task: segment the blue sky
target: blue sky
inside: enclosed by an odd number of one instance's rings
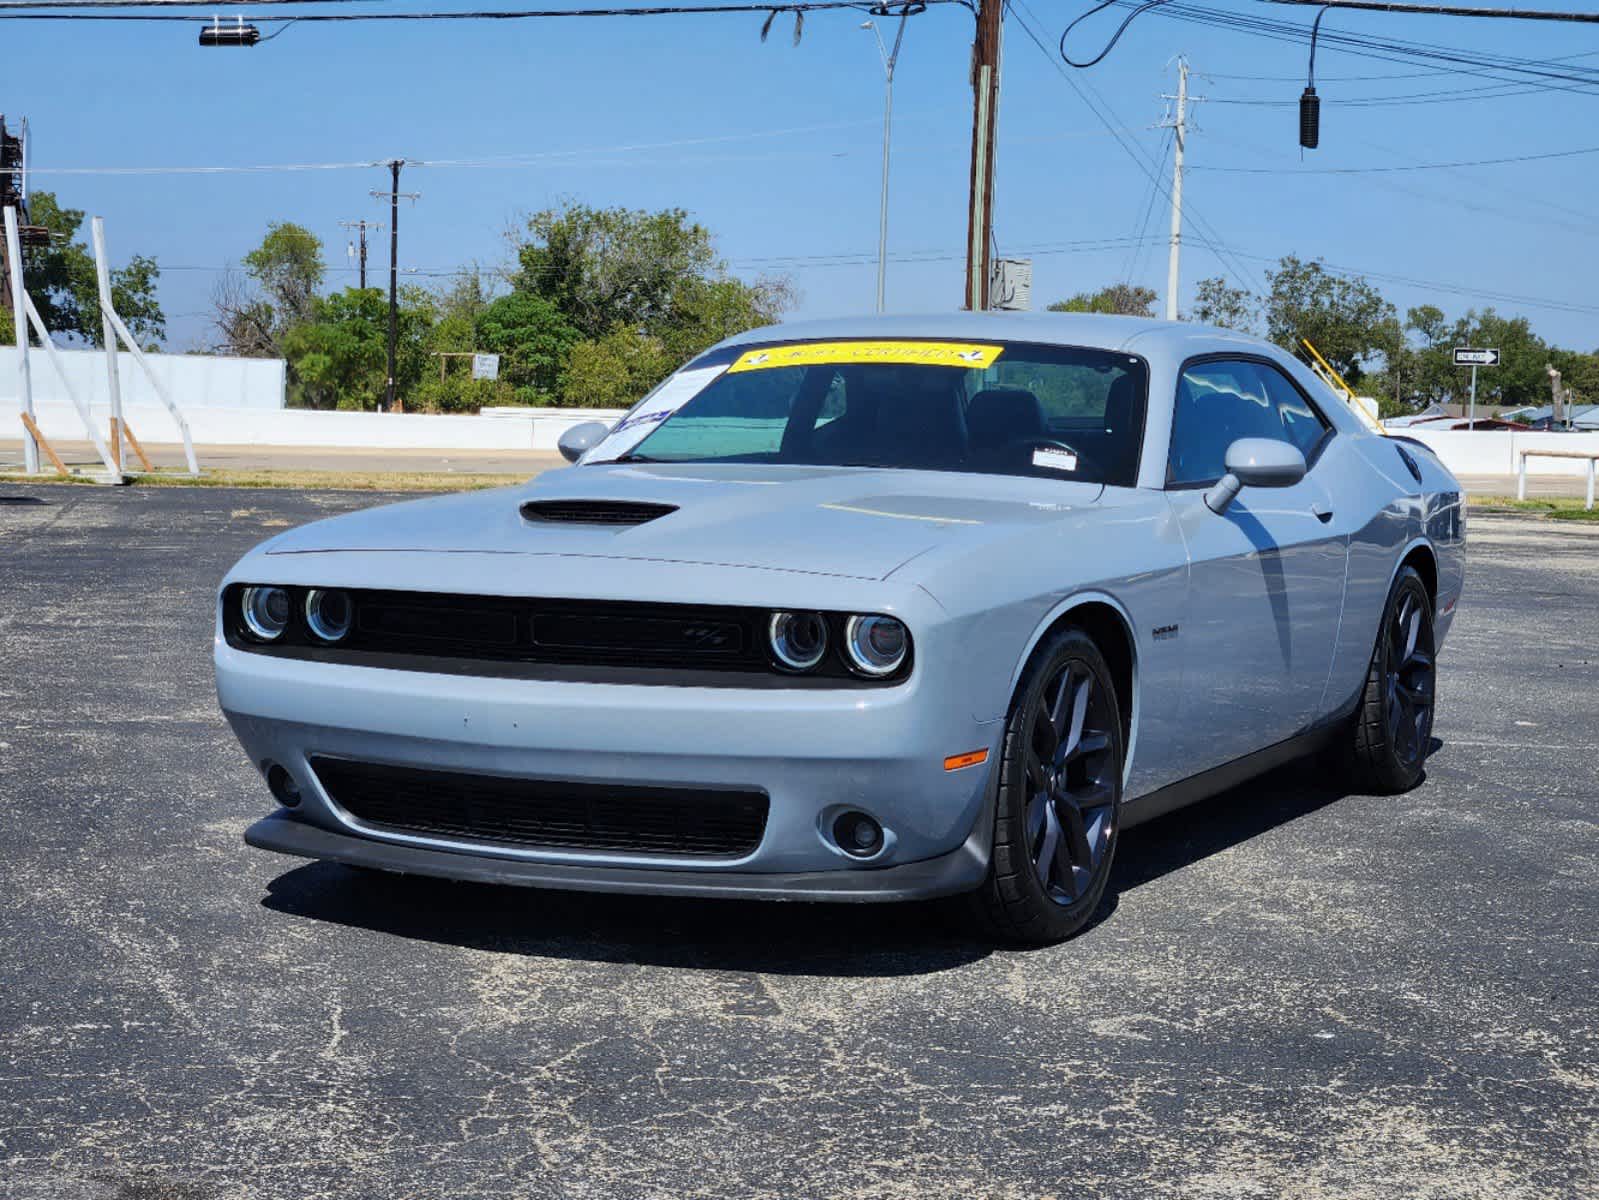
[[[401,266],[430,271],[504,259],[503,230],[521,214],[572,197],[595,205],[683,206],[710,228],[736,272],[751,277],[777,258],[845,256],[845,265],[789,265],[804,316],[869,311],[873,299],[883,80],[877,50],[858,13],[812,13],[796,49],[787,15],[759,42],[760,15],[493,23],[299,25],[253,49],[199,49],[192,26],[0,22],[0,112],[32,121],[34,185],[105,218],[114,260],[139,251],[159,258],[172,347],[204,344],[215,272],[257,245],[269,220],[296,220],[324,238],[335,283],[350,281],[341,218],[387,218],[368,192],[388,186],[384,169],[208,175],[49,175],[48,168],[344,162],[387,158],[477,160],[522,156],[516,165],[409,168],[402,185],[423,195],[401,211]],[[1599,88],[1376,107],[1341,107],[1342,99],[1484,87],[1485,80],[1319,51],[1323,148],[1300,158],[1295,109],[1222,102],[1298,98],[1305,48],[1150,15],[1140,18],[1101,66],[1069,74],[1099,97],[1128,142],[1152,157],[1162,153],[1162,93],[1174,90],[1173,54],[1193,63],[1199,129],[1190,135],[1186,200],[1235,254],[1235,277],[1258,289],[1267,261],[1289,252],[1343,266],[1459,287],[1460,295],[1388,279],[1377,282],[1400,308],[1432,299],[1451,313],[1485,303],[1529,316],[1543,337],[1581,349],[1599,348],[1599,154],[1461,170],[1345,175],[1309,172],[1535,154],[1598,146]],[[1006,39],[995,228],[1002,253],[1033,252],[1036,304],[1125,277],[1164,290],[1167,208],[1157,198],[1143,247],[1082,245],[1136,236],[1151,198],[1151,183],[1044,54],[1012,24]],[[953,309],[961,300],[970,119],[969,14],[949,5],[911,19],[896,84],[890,251],[923,259],[889,264],[890,309]],[[1587,54],[1572,63],[1599,68],[1599,28],[1333,12],[1323,28],[1535,58]],[[1027,0],[1048,45],[1086,4]],[[1192,239],[1183,252],[1183,301],[1197,280],[1224,268]],[[1308,23],[1313,11],[1232,1],[1230,10]],[[1119,14],[1074,35],[1074,55],[1096,51]],[[1495,292],[1589,307],[1586,313],[1490,298]],[[1265,175],[1211,169],[1274,168]]]

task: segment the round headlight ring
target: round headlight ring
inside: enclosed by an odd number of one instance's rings
[[[847,620],[845,634],[845,650],[850,666],[856,671],[869,677],[883,677],[893,674],[904,664],[909,650],[909,635],[903,623],[894,617],[878,615],[855,615]]]
[[[292,603],[288,590],[278,587],[251,586],[244,589],[241,595],[241,615],[247,631],[253,638],[265,642],[275,641],[287,630],[292,611]]]
[[[354,608],[348,593],[339,590],[323,589],[312,589],[307,594],[305,602],[305,616],[307,627],[318,640],[329,643],[340,641],[349,633],[353,623]]]
[[[784,668],[797,672],[810,671],[820,664],[827,650],[827,628],[825,619],[819,613],[778,611],[773,613],[769,625],[769,642],[773,655]]]

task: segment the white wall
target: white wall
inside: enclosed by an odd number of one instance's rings
[[[562,431],[585,421],[615,422],[623,415],[622,410],[544,409],[517,408],[489,410],[482,415],[390,414],[289,409],[208,408],[185,406],[179,401],[196,445],[234,446],[245,445],[390,449],[526,449],[554,451]],[[180,441],[179,431],[165,408],[127,405],[123,413],[139,440],[150,445]],[[75,408],[64,402],[36,405],[35,415],[46,438],[76,441],[87,437]],[[16,395],[0,395],[0,438],[21,438]],[[107,427],[106,412],[98,409],[94,415],[103,435]]]
[[[1599,454],[1599,433],[1553,433],[1504,431],[1425,431],[1410,427],[1397,432],[1427,444],[1453,472],[1459,475],[1516,475],[1519,470],[1519,452],[1524,449],[1555,449]],[[1532,457],[1527,465],[1529,475],[1585,476],[1587,467],[1585,460]]]
[[[281,360],[174,354],[146,354],[146,359],[161,385],[183,410],[205,407],[258,410],[283,409],[285,402],[285,363]],[[97,412],[109,414],[108,380],[103,350],[57,350],[74,392]],[[29,355],[34,405],[58,403],[70,406],[70,397],[43,350],[35,346]],[[132,355],[125,351],[118,354],[120,385],[124,406],[159,405],[158,398]],[[0,411],[14,411],[20,403],[16,347],[0,346]]]

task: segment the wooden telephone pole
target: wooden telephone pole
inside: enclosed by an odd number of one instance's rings
[[[396,391],[398,246],[398,201],[403,198],[413,201],[419,198],[420,193],[403,193],[399,191],[400,173],[406,160],[394,158],[388,164],[391,174],[391,189],[387,192],[374,191],[370,194],[377,199],[390,201],[390,264],[388,297],[387,376],[383,409],[390,412],[398,411]]]
[[[973,49],[971,81],[974,93],[974,116],[972,146],[965,306],[975,312],[989,308],[992,267],[995,139],[999,96],[1002,0],[979,0]]]

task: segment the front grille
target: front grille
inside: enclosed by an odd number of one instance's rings
[[[223,632],[230,646],[255,653],[360,666],[487,676],[692,686],[819,688],[895,686],[913,670],[911,664],[881,680],[854,674],[843,657],[847,614],[824,613],[831,650],[812,673],[796,674],[781,672],[767,649],[771,610],[739,606],[349,589],[354,617],[349,635],[330,645],[315,638],[304,621],[307,588],[291,586],[291,623],[280,637],[267,644],[251,637],[241,618],[241,596],[248,584],[230,584],[222,596]]]
[[[351,594],[355,605],[355,628],[343,645],[356,650],[548,663],[653,665],[691,668],[697,666],[766,670],[767,664],[756,613],[728,607],[461,596],[357,590]]]
[[[770,801],[759,791],[704,790],[519,779],[376,764],[317,756],[310,762],[327,794],[347,813],[376,828],[488,844],[537,848],[580,849],[709,858],[738,858],[755,851],[763,834]]]
[[[639,525],[677,511],[677,506],[657,503],[599,500],[548,500],[526,502],[519,508],[525,520],[540,522],[590,524],[624,526]]]

